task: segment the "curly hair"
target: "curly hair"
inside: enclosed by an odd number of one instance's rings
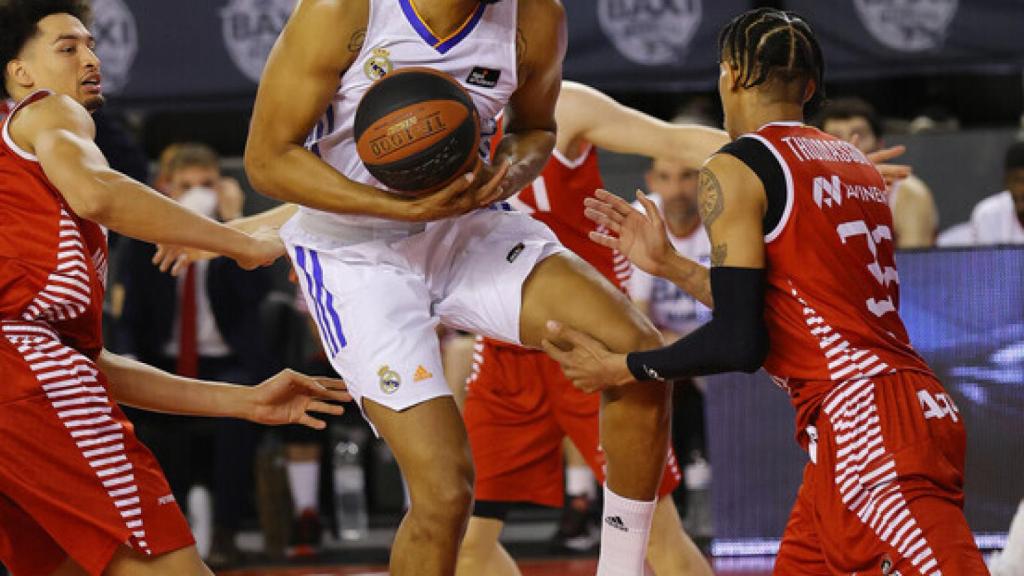
[[[739,15],[723,28],[719,37],[719,49],[720,59],[737,67],[740,72],[739,84],[745,89],[776,81],[787,84],[797,81],[814,81],[816,90],[809,103],[810,108],[816,107],[824,97],[824,62],[820,46],[813,32],[804,19],[794,13],[771,8],[759,8]]]
[[[88,25],[91,18],[91,9],[89,0],[0,0],[0,67],[0,99],[9,97],[6,88],[6,67],[9,62],[17,57],[27,41],[38,32],[37,23],[48,15],[65,13],[72,15]]]

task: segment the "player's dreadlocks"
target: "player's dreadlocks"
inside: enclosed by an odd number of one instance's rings
[[[88,26],[91,13],[89,0],[0,0],[0,99],[8,97],[5,85],[7,63],[16,58],[25,43],[37,33],[37,23],[48,15],[65,13],[76,17]]]
[[[732,20],[722,31],[719,38],[719,59],[736,67],[740,72],[739,83],[742,88],[751,88],[764,84],[777,82],[784,85],[799,81],[804,87],[808,81],[815,81],[816,90],[809,103],[812,108],[820,103],[824,96],[824,63],[820,47],[814,34],[806,22],[796,14],[771,8],[760,8],[743,13]]]

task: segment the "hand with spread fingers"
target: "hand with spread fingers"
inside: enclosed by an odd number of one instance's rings
[[[347,402],[352,400],[343,381],[338,379],[322,377],[312,377],[286,369],[258,385],[248,389],[247,399],[248,403],[243,413],[248,420],[267,425],[299,424],[318,430],[324,429],[327,424],[322,420],[314,417],[309,413],[317,413],[337,416],[342,414],[345,410],[335,402]]]
[[[876,165],[875,167],[883,177],[887,185],[891,186],[895,183],[908,177],[912,174],[912,168],[908,165],[887,163],[889,160],[903,155],[906,151],[906,146],[899,145],[878,150],[874,152],[866,154],[867,159]],[[851,143],[856,145],[857,137],[855,136]]]
[[[618,251],[645,272],[660,277],[664,267],[675,250],[668,238],[663,218],[657,206],[641,191],[637,189],[637,197],[647,213],[638,210],[623,199],[609,192],[600,189],[595,192],[595,197],[585,199],[585,216],[606,229],[608,233],[593,231],[588,234],[591,240],[601,245]]]
[[[585,392],[592,393],[611,387],[624,385],[636,381],[629,370],[626,360],[626,355],[613,353],[603,344],[589,335],[554,321],[549,321],[546,327],[548,332],[542,342],[542,347],[547,354],[560,364],[564,373],[576,387]]]

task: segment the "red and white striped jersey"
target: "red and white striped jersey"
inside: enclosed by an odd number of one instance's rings
[[[781,166],[786,185],[786,206],[779,224],[765,236],[768,286],[765,315],[772,345],[764,366],[779,383],[789,388],[795,404],[812,408],[834,388],[884,373],[905,370],[931,372],[919,355],[913,350],[899,313],[899,276],[895,267],[892,220],[884,181],[872,164],[853,146],[816,129],[795,123],[773,123],[743,137],[759,139],[773,154]]]
[[[548,225],[562,243],[593,266],[616,286],[624,291],[631,272],[631,265],[625,257],[617,252],[599,245],[589,239],[589,232],[598,229],[597,225],[584,216],[584,199],[594,195],[595,190],[604,186],[600,173],[596,148],[586,143],[586,148],[578,159],[570,160],[556,149],[538,177],[509,201],[515,208],[532,216]]]
[[[24,331],[25,325],[38,324],[47,325],[58,334],[64,344],[94,359],[103,347],[101,324],[107,257],[106,233],[103,228],[74,214],[63,197],[47,178],[36,157],[16,145],[10,135],[8,126],[17,111],[47,96],[49,92],[37,92],[20,102],[2,124],[2,141],[0,145],[0,323]]]

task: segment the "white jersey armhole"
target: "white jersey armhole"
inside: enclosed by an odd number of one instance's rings
[[[41,93],[52,94],[47,90],[38,90],[33,92],[21,100],[12,108],[2,124],[2,137],[4,142],[15,154],[24,159],[33,162],[38,162],[37,156],[26,151],[16,144],[10,134],[9,129],[9,124],[17,112],[22,108],[25,103],[31,102],[34,97]]]
[[[567,168],[572,170],[580,167],[587,159],[593,151],[593,144],[587,142],[580,154],[574,159],[570,159],[555,147],[552,151],[552,156]]]

